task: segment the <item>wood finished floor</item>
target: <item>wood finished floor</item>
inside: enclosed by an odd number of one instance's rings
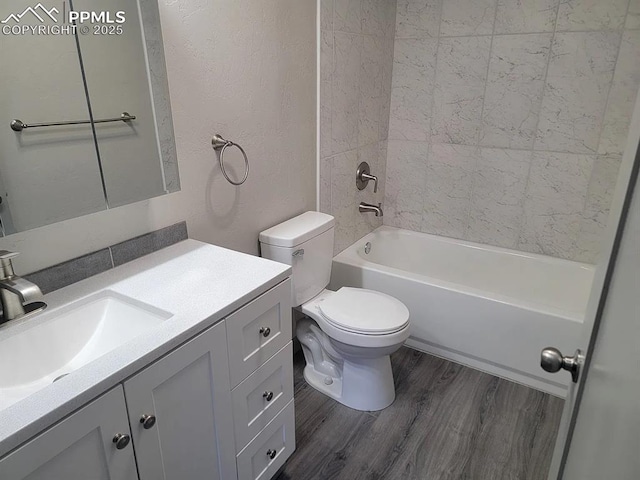
[[[396,399],[393,405],[380,412],[360,412],[347,408],[313,389],[302,378],[304,359],[300,351],[294,358],[295,374],[296,450],[276,480],[354,480],[358,479],[405,480],[467,479],[472,480],[526,479],[531,480],[546,479],[563,404],[562,400],[526,387],[444,360],[403,347],[391,357],[396,387]]]

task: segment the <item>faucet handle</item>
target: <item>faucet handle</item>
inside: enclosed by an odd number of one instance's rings
[[[357,169],[356,176],[356,185],[359,190],[363,190],[367,185],[370,180],[374,180],[374,193],[377,193],[378,187],[378,180],[377,176],[371,175],[370,172],[370,165],[366,162],[361,162]]]
[[[13,252],[5,250],[0,250],[0,279],[5,279],[13,276],[14,272],[12,263],[12,259],[18,256],[20,252]]]
[[[5,250],[0,250],[0,260],[4,261],[6,260],[10,260],[20,255],[20,253],[18,252],[13,252]]]

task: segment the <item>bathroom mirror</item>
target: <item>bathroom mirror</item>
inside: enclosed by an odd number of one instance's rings
[[[177,191],[180,187],[157,0],[112,0],[106,4],[87,0],[52,0],[40,3],[23,0],[5,0],[0,7],[0,26],[2,33],[0,87],[0,233],[6,235]]]

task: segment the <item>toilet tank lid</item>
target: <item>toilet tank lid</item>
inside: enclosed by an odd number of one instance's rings
[[[309,211],[295,217],[268,229],[259,234],[259,242],[266,244],[284,247],[292,247],[300,244],[325,232],[334,226],[334,217],[330,215],[319,212]]]

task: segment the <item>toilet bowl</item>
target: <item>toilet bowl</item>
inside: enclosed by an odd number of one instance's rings
[[[391,366],[390,355],[404,343],[409,335],[409,312],[403,304],[394,298],[375,291],[344,287],[336,292],[325,290],[301,306],[300,310],[311,319],[299,321],[295,332],[302,346],[306,364],[303,377],[313,387],[349,407],[365,411],[377,411],[391,405],[395,398],[395,389]],[[366,300],[365,308],[358,307]]]
[[[347,406],[361,411],[378,411],[388,406],[396,399],[390,357],[409,337],[409,311],[403,303],[391,296],[367,289],[344,287],[334,292],[326,289],[330,276],[333,249],[334,217],[317,212],[307,212],[301,215],[260,233],[261,256],[292,265],[292,304],[307,317],[297,324],[296,334],[301,344],[305,358],[304,378],[312,387]]]

